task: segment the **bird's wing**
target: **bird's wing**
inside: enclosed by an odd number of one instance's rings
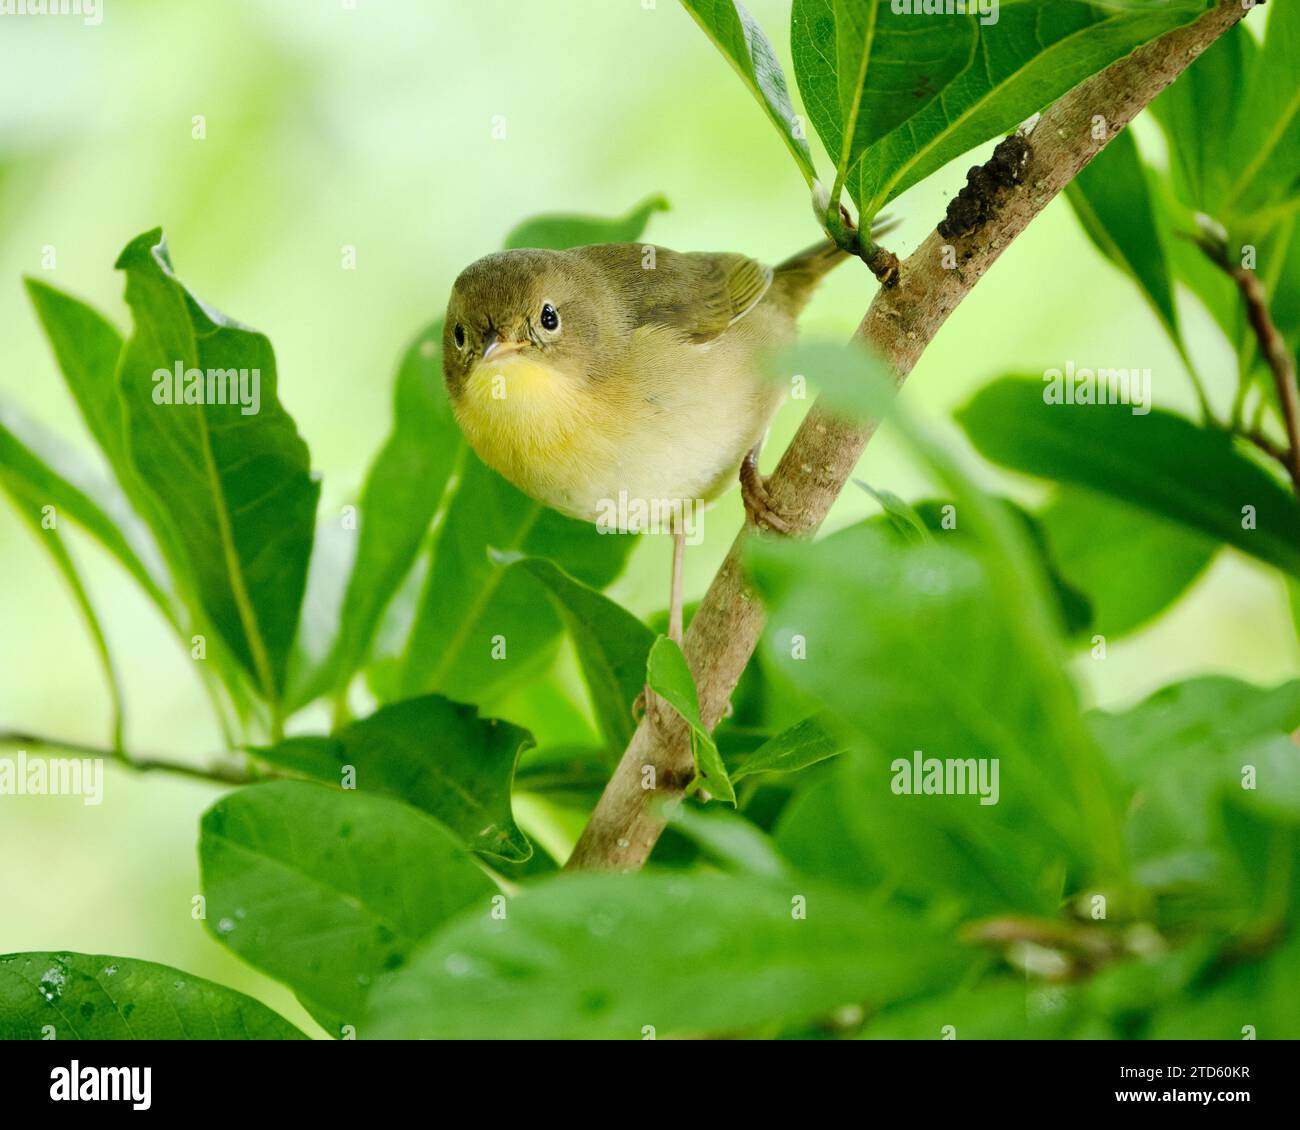
[[[633,328],[655,324],[664,325],[693,342],[702,344],[713,340],[756,307],[772,286],[773,269],[739,253],[680,253],[655,246],[653,268],[645,267],[648,261],[643,245],[627,244],[582,249],[601,265],[624,270],[620,277],[633,285],[623,288],[632,305]],[[628,271],[628,257],[637,265]]]
[[[682,258],[698,260],[701,266],[699,287],[694,299],[687,307],[667,311],[669,324],[679,328],[693,340],[699,342],[712,340],[751,311],[762,299],[771,287],[773,276],[772,269],[738,253],[686,255]]]

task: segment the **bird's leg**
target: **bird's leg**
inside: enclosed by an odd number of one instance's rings
[[[685,532],[681,513],[675,513],[672,520],[673,545],[668,626],[667,636],[681,648],[684,642],[683,619],[683,592],[682,577],[684,558]],[[658,710],[658,698],[647,685],[632,706],[633,717],[639,719],[644,712]]]
[[[668,637],[682,647],[684,638],[683,627],[682,574],[683,569],[685,537],[684,524],[680,512],[674,514],[672,522],[673,550],[670,591]]]
[[[758,456],[761,445],[756,444],[745,456],[740,467],[739,477],[746,514],[750,523],[759,528],[767,528],[786,535],[792,532],[792,525],[773,508],[765,477],[758,470]]]

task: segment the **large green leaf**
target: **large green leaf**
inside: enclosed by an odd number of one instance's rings
[[[771,660],[795,685],[824,702],[864,747],[839,774],[857,837],[908,886],[926,893],[947,892],[983,908],[1010,907],[1047,911],[1056,905],[1063,860],[1087,861],[1091,849],[1071,764],[1061,747],[1081,744],[1044,705],[1059,690],[1049,687],[1018,639],[1017,608],[1005,604],[977,544],[947,535],[928,543],[903,544],[873,523],[838,532],[817,545],[754,544],[748,555],[757,585],[770,614],[764,645]],[[967,777],[961,789],[925,794],[911,773],[915,759],[961,762]],[[1082,731],[1076,708],[1073,725]]]
[[[573,579],[554,563],[541,559],[525,558],[515,565],[543,583],[573,640],[596,717],[610,750],[623,750],[634,731],[632,706],[644,687],[647,658],[656,636],[639,619],[599,592]]]
[[[465,446],[442,387],[441,358],[441,319],[422,329],[405,352],[394,385],[393,428],[370,469],[361,498],[359,543],[344,598],[339,632],[326,672],[338,690],[345,686],[362,663],[383,612],[411,568]]]
[[[983,388],[956,416],[981,454],[1011,469],[1081,486],[1176,521],[1300,577],[1300,504],[1280,481],[1238,449],[1227,433],[1204,429],[1163,409],[1137,415],[1125,404],[1046,404],[1046,387],[1042,379],[1008,377]]]
[[[1270,11],[1264,47],[1258,52],[1240,104],[1242,111],[1233,123],[1228,148],[1229,184],[1224,193],[1226,206],[1238,215],[1287,199],[1293,200],[1300,191],[1300,85],[1295,78],[1300,69],[1300,5],[1280,4]]]
[[[494,886],[451,832],[419,811],[382,797],[332,790],[304,782],[274,782],[241,789],[216,802],[202,817],[199,850],[208,926],[215,936],[249,963],[289,985],[323,1026],[337,1035],[342,1024],[359,1025],[366,994],[379,974],[398,968],[415,946],[451,915],[474,905],[487,914]]]
[[[873,217],[886,202],[963,153],[992,138],[1005,133],[1032,114],[1042,110],[1080,82],[1155,37],[1195,19],[1208,5],[1208,0],[1179,0],[1154,8],[1124,8],[1074,0],[1001,0],[997,23],[980,27],[978,45],[970,66],[944,87],[937,98],[866,150],[850,183],[862,217]],[[912,16],[927,25],[936,17]]]
[[[345,769],[354,771],[350,785],[360,791],[394,797],[427,812],[458,834],[469,848],[513,861],[525,860],[531,853],[531,846],[514,821],[511,806],[511,786],[519,755],[534,742],[530,732],[506,722],[478,716],[477,710],[433,694],[390,704],[328,736],[296,736],[254,752],[274,765],[336,785],[344,784]]]
[[[776,127],[810,185],[816,175],[804,128],[794,112],[784,73],[769,40],[752,16],[738,0],[682,0],[682,4],[728,60]]]
[[[155,1040],[304,1039],[303,1034],[265,1006],[243,994],[164,965],[128,958],[65,952],[29,952],[0,956],[0,1039],[46,1039],[52,1034],[56,1040]]]
[[[972,60],[978,37],[974,18],[918,19],[909,13],[895,13],[889,0],[794,0],[791,21],[791,46],[797,83],[808,113],[836,167],[837,183],[842,183],[865,149],[930,103]],[[838,208],[838,200],[830,200],[830,208]]]
[[[1091,607],[1091,630],[1112,640],[1138,629],[1172,605],[1204,571],[1218,550],[1218,543],[1191,528],[1137,508],[1121,500],[1071,486],[1059,487],[1050,504],[1037,516],[1051,547],[1052,561],[1071,585],[1084,592]]]
[[[273,704],[281,695],[305,584],[319,485],[311,476],[307,448],[277,397],[275,359],[267,337],[233,322],[192,295],[173,272],[160,231],[154,229],[129,243],[116,264],[127,274],[126,296],[136,327],[123,353],[119,370],[130,456],[184,548],[192,587],[211,620],[263,694]],[[259,410],[246,413],[251,404],[170,404],[155,402],[155,392],[167,386],[154,375],[177,370],[243,371],[259,373]]]
[[[1147,171],[1129,130],[1120,133],[1067,185],[1066,194],[1086,232],[1101,252],[1134,280],[1178,348],[1182,348],[1169,265],[1165,256],[1163,235],[1159,228]]]
[[[371,994],[369,1018],[359,1034],[375,1038],[642,1038],[740,1032],[760,1024],[808,1019],[850,1003],[899,999],[961,978],[971,957],[914,914],[867,906],[863,900],[805,879],[768,879],[644,874],[565,876],[541,883],[511,903],[504,919],[467,914],[437,933],[404,969],[381,982]]]
[[[1128,786],[1137,792],[1127,832],[1138,878],[1157,888],[1221,878],[1221,863],[1214,847],[1218,835],[1217,798],[1227,792],[1273,815],[1283,814],[1293,823],[1300,823],[1300,754],[1290,735],[1300,727],[1300,683],[1292,682],[1265,689],[1217,675],[1169,685],[1131,709],[1120,713],[1092,712],[1087,719],[1097,741]],[[1243,789],[1243,766],[1254,766],[1253,789]]]
[[[404,657],[400,692],[401,698],[435,690],[463,701],[477,701],[536,667],[560,633],[561,624],[539,580],[509,565],[516,555],[549,558],[581,582],[600,589],[618,575],[635,540],[632,536],[602,535],[594,525],[563,516],[524,495],[468,452],[460,480],[435,543],[433,566],[422,594]]]
[[[847,887],[873,890],[892,875],[892,861],[906,849],[905,844],[891,846],[887,855],[878,857],[876,846],[867,836],[866,822],[856,810],[857,799],[846,787],[850,766],[848,759],[840,759],[822,773],[814,775],[794,796],[782,811],[774,832],[775,843],[782,856],[804,874]]]
[[[540,215],[524,221],[511,230],[504,243],[505,248],[538,248],[562,250],[572,247],[603,243],[633,242],[640,238],[651,216],[656,212],[669,210],[668,201],[661,195],[654,195],[631,209],[624,216],[610,219],[579,214]]]
[[[748,550],[761,595],[771,611],[764,651],[792,684],[832,710],[864,745],[855,800],[866,835],[886,846],[882,856],[911,871],[910,881],[1014,905],[1047,906],[1066,860],[1102,881],[1122,879],[1119,806],[1100,754],[1081,723],[1078,695],[1067,674],[1060,605],[1031,525],[971,480],[940,440],[911,418],[886,367],[863,349],[809,342],[776,359],[777,371],[805,373],[837,411],[889,421],[949,493],[960,528],[931,527],[931,540],[904,542],[879,519],[845,530],[815,545],[755,543]],[[1001,785],[998,802],[986,805],[972,791],[894,795],[895,772],[919,752],[923,759],[985,759],[982,770],[990,775],[997,758]],[[918,864],[922,849],[946,848],[953,866],[928,868]],[[963,887],[952,876],[981,867],[984,882]],[[915,840],[917,851],[891,851],[887,829],[895,829],[899,842]]]
[[[205,612],[190,581],[184,547],[156,492],[142,480],[128,449],[125,412],[117,378],[122,339],[115,327],[88,305],[37,280],[26,279],[26,285],[65,382],[90,432],[115,477],[118,489],[102,483],[92,474],[83,474],[73,456],[54,441],[39,441],[31,426],[10,424],[48,465],[98,504],[147,568],[147,574],[128,558],[123,559],[115,540],[85,508],[67,511],[122,560],[179,634],[188,651],[194,631],[209,636],[207,662],[198,669],[219,716],[224,719],[225,704],[217,690],[219,676],[234,706],[244,715],[249,714],[248,696],[235,657],[207,626]],[[170,578],[154,564],[160,556],[166,563]],[[181,618],[182,605],[188,616]]]
[[[1259,108],[1248,107],[1243,101],[1246,81],[1252,70],[1257,52],[1256,42],[1244,23],[1237,23],[1209,47],[1150,105],[1168,140],[1172,183],[1184,205],[1220,217],[1229,179],[1234,174],[1227,154],[1233,143],[1235,122],[1240,111],[1252,116]]]
[[[649,651],[646,670],[646,683],[651,690],[670,705],[688,725],[697,775],[695,782],[713,797],[736,804],[736,797],[716,745],[700,718],[697,692],[690,669],[678,645],[666,636],[659,636]]]

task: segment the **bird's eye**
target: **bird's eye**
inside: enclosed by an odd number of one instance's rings
[[[462,324],[455,324],[453,334],[455,343],[458,348],[463,348],[465,344],[465,332]]]
[[[540,317],[540,322],[543,328],[549,332],[554,332],[558,330],[560,323],[560,318],[557,310],[551,303],[545,303],[542,309]]]

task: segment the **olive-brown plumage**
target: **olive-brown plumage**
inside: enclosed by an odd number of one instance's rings
[[[827,243],[810,249],[772,269],[740,254],[678,253],[665,248],[629,243],[587,246],[566,251],[514,250],[489,255],[468,267],[454,283],[444,330],[444,374],[455,414],[476,454],[525,492],[567,514],[595,522],[610,499],[710,501],[732,483],[746,454],[760,442],[784,391],[758,374],[759,356],[792,340],[797,316],[824,274],[846,255]]]

